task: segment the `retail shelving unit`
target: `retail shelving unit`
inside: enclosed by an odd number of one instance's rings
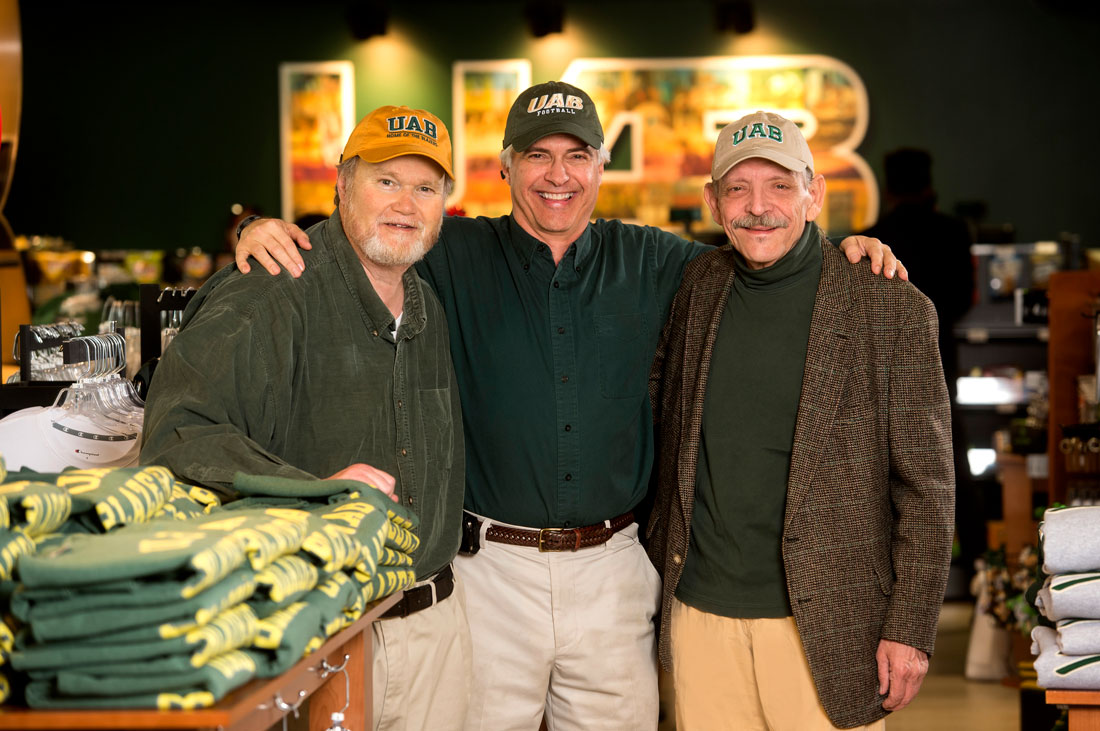
[[[332,713],[343,710],[348,729],[371,729],[372,689],[372,648],[371,625],[383,612],[399,600],[403,593],[399,592],[377,602],[353,625],[329,639],[320,649],[299,661],[292,669],[275,678],[253,680],[231,693],[212,708],[191,710],[36,710],[0,706],[0,729],[45,729],[70,731],[111,730],[193,729],[200,731],[266,731],[308,698],[309,729],[323,729],[332,726]],[[346,682],[342,671],[325,671],[329,668],[342,668],[347,671]]]

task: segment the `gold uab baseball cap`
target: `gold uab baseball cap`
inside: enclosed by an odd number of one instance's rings
[[[383,106],[373,111],[360,121],[350,135],[341,157],[341,161],[357,156],[368,162],[377,163],[406,155],[418,155],[429,158],[441,166],[448,177],[453,180],[451,143],[447,128],[440,119],[426,110],[414,109],[404,106]]]
[[[719,132],[712,165],[712,180],[718,181],[736,165],[749,158],[763,158],[776,163],[794,172],[808,170],[813,173],[813,159],[811,151],[798,126],[793,122],[777,114],[759,111],[742,118],[726,126]]]

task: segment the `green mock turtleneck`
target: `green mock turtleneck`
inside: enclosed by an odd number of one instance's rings
[[[801,238],[784,257],[770,267],[752,271],[737,251],[732,251],[736,275],[719,327],[710,367],[705,399],[690,546],[676,597],[695,608],[723,616],[742,618],[783,617],[791,614],[781,556],[781,538],[788,474],[812,312],[822,265],[819,228],[808,222]]]

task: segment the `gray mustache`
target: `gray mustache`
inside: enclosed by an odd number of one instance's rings
[[[734,228],[750,228],[754,227],[773,228],[785,228],[789,226],[789,222],[779,217],[765,215],[759,216],[751,215],[747,215],[735,219],[730,222]]]

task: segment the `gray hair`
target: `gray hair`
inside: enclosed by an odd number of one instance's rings
[[[511,164],[513,158],[516,153],[514,146],[510,145],[501,151],[500,156],[501,165],[504,170],[510,172]],[[610,151],[605,142],[596,152],[599,160],[601,164],[606,165],[610,160]],[[590,145],[588,149],[594,149]]]
[[[334,203],[339,207],[339,179],[353,175],[358,165],[360,158],[357,154],[350,158],[341,162],[336,166],[338,183],[337,184],[334,197]],[[449,176],[444,173],[443,193],[444,201],[450,196],[454,186],[454,180]]]

